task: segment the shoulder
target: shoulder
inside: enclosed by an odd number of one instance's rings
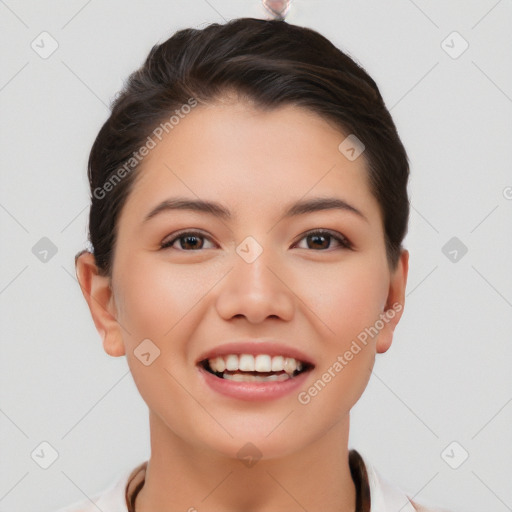
[[[133,475],[146,463],[144,463],[133,469],[127,470],[119,474],[100,492],[95,494],[88,499],[79,500],[54,512],[98,512],[99,509],[103,512],[128,512],[126,501],[126,490],[128,483]]]
[[[453,512],[446,509],[442,509],[438,507],[433,507],[422,505],[416,502],[411,499],[411,503],[416,511],[417,512]]]
[[[369,461],[367,457],[360,454],[364,462],[367,473],[371,499],[371,511],[385,512],[399,510],[402,512],[452,512],[447,510],[419,503],[413,500],[409,494],[399,486],[386,479],[382,475]]]

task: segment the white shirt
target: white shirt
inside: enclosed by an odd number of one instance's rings
[[[427,507],[416,502],[414,507],[411,501],[411,497],[399,487],[391,483],[381,476],[368,460],[362,455],[369,479],[371,502],[371,512],[451,512],[444,509]],[[94,503],[88,500],[80,501],[56,511],[57,512],[108,512],[128,512],[125,497],[126,486],[133,469],[130,469],[108,485],[105,490],[95,495],[91,498]]]

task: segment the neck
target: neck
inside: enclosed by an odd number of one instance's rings
[[[144,485],[137,496],[135,504],[136,512],[149,512],[159,510],[171,512],[239,512],[274,512],[278,510],[285,512],[354,512],[356,503],[356,489],[350,473],[348,446],[349,415],[340,421],[320,438],[297,452],[287,456],[269,459],[263,457],[254,464],[247,465],[237,458],[231,458],[203,447],[193,446],[174,434],[158,417],[150,412],[151,455],[147,466]]]

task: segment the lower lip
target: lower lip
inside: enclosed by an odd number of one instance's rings
[[[202,376],[206,384],[214,391],[229,397],[249,401],[270,400],[280,398],[297,390],[305,381],[310,371],[306,371],[294,377],[282,382],[277,381],[265,382],[239,382],[217,377],[202,367],[198,367],[199,372]]]

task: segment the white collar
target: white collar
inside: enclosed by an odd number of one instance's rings
[[[368,460],[368,459],[359,452],[364,462],[367,471],[370,489],[371,503],[371,512],[417,512],[411,502],[409,497],[402,489],[386,480],[375,468]]]

